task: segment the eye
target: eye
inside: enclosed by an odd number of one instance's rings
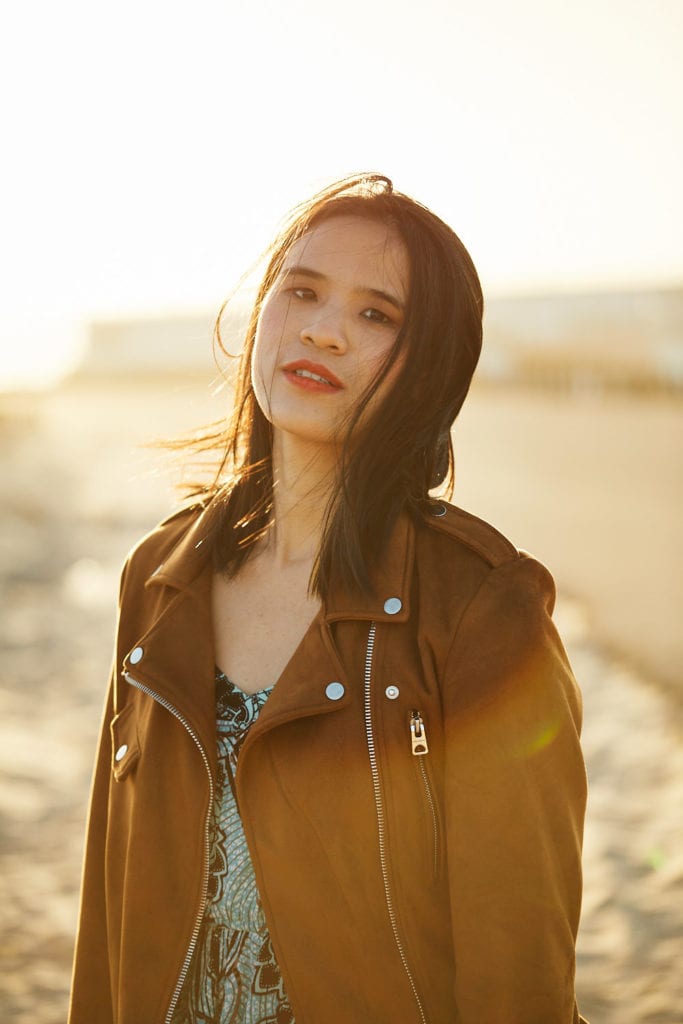
[[[289,289],[290,294],[301,301],[308,301],[316,298],[315,292],[311,289],[306,287],[294,287]]]
[[[369,308],[362,312],[361,316],[367,320],[382,325],[390,325],[393,321],[388,316],[379,310],[374,308]]]

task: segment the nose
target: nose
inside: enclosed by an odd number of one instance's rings
[[[347,350],[348,344],[344,324],[343,314],[341,310],[331,310],[324,312],[318,308],[317,312],[303,328],[300,333],[300,339],[306,344],[312,345],[319,349],[342,353]]]

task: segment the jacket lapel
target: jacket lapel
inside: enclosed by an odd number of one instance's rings
[[[213,762],[216,742],[216,719],[214,649],[211,622],[211,566],[206,562],[203,569],[184,589],[166,588],[157,614],[147,631],[137,639],[123,659],[124,676],[145,687],[163,704],[171,707],[197,734],[207,755]]]
[[[142,684],[180,713],[197,733],[211,758],[215,747],[215,651],[212,627],[211,591],[213,570],[206,541],[214,512],[211,504],[193,521],[164,562],[146,579],[145,588],[164,587],[164,595],[153,623],[123,657],[124,674]],[[348,679],[345,668],[333,642],[330,624],[345,619],[382,623],[404,623],[410,615],[410,586],[414,559],[415,529],[411,519],[404,514],[397,522],[380,563],[371,572],[372,593],[364,595],[336,591],[309,626],[249,735],[248,744],[266,731],[292,719],[341,710],[348,703],[353,680]],[[334,701],[328,694],[329,683],[342,683],[344,695]]]

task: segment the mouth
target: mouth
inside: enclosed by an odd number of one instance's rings
[[[328,369],[321,365],[312,363],[306,360],[299,360],[282,366],[283,373],[293,382],[308,389],[334,391],[342,389],[345,385]]]

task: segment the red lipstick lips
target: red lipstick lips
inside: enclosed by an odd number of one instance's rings
[[[293,384],[306,390],[329,393],[343,389],[344,385],[327,367],[307,360],[297,360],[283,366],[282,370],[289,381]]]

